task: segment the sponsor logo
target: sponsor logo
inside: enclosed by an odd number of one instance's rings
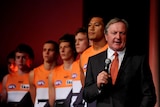
[[[71,85],[72,84],[72,80],[66,80],[66,85]]]
[[[87,65],[86,63],[83,67],[83,69],[87,69]]]
[[[61,80],[57,80],[55,83],[56,86],[58,86],[62,84],[62,81]]]
[[[77,77],[77,74],[75,73],[73,73],[72,76],[73,79]]]
[[[18,81],[18,83],[23,83],[23,81]]]
[[[40,80],[37,82],[38,86],[42,86],[46,83],[42,80]]]
[[[10,84],[8,87],[8,89],[15,89],[16,87],[16,85],[14,84]]]
[[[29,84],[21,84],[20,88],[23,89],[29,89]]]
[[[70,76],[67,75],[65,76],[64,77],[64,78],[68,78]]]

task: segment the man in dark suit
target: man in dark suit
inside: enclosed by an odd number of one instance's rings
[[[151,71],[148,63],[148,59],[146,55],[138,55],[131,53],[129,53],[128,49],[126,47],[126,40],[127,36],[128,24],[124,19],[114,18],[109,21],[105,28],[105,36],[109,46],[107,50],[103,52],[89,58],[86,76],[84,90],[83,95],[84,99],[88,102],[92,102],[96,100],[97,100],[97,107],[154,107],[154,106],[156,102],[156,97],[154,83],[153,83]],[[116,56],[113,54],[116,52],[118,56],[118,60],[117,73],[114,71],[110,70],[114,59]],[[105,58],[111,60],[111,64],[107,64],[110,66],[106,66],[105,62]],[[116,65],[113,65],[113,68],[116,68]],[[106,67],[108,69],[105,69],[105,65]]]

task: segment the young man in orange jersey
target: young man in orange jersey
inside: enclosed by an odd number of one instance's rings
[[[106,50],[108,47],[107,41],[106,41],[104,33],[105,24],[105,20],[101,17],[99,16],[95,16],[91,18],[88,25],[88,37],[90,41],[91,39],[92,43],[91,47],[90,47],[83,52],[80,59],[81,64],[80,64],[82,69],[85,74],[86,72],[87,65],[88,59],[89,57],[97,54],[101,52]]]
[[[12,51],[7,55],[7,63],[8,73],[12,73],[16,72],[18,68],[17,67],[15,63],[15,53],[16,52]]]
[[[16,72],[14,73],[10,73],[6,75],[3,79],[3,81],[2,86],[3,84],[2,93],[2,102],[6,102],[8,107],[27,107],[32,106],[32,102],[30,102],[31,100],[29,95],[28,97],[29,87],[29,80],[28,82],[29,75],[34,57],[34,53],[32,49],[29,45],[24,44],[20,44],[16,47],[15,52],[15,62],[18,68]]]
[[[50,74],[49,79],[49,102],[51,107],[53,107],[55,103],[56,107],[72,107],[72,79],[77,75],[75,75],[71,72],[78,70],[79,68],[75,62],[74,64],[77,55],[75,47],[75,36],[71,34],[64,34],[59,40],[59,48],[60,56],[63,62],[63,64],[58,67]],[[80,75],[79,73],[78,75]]]
[[[89,42],[87,29],[83,27],[82,27],[78,29],[77,30],[75,34],[75,43],[76,51],[79,55],[79,56],[75,62],[76,63],[77,63],[78,70],[71,72],[75,75],[73,79],[72,77],[72,99],[73,103],[72,101],[74,107],[84,107],[85,105],[85,103],[82,97],[83,90],[82,86],[83,88],[84,80],[84,74],[80,68],[79,58],[84,51],[89,47]]]
[[[90,47],[83,52],[80,58],[80,64],[81,68],[83,71],[86,76],[87,62],[88,64],[88,58],[97,54],[101,52],[106,50],[108,47],[108,46],[105,36],[104,32],[105,26],[105,19],[103,17],[97,16],[95,16],[91,18],[88,25],[88,36],[90,41],[91,39],[92,43],[91,47]],[[94,102],[90,104],[88,104],[88,107],[95,107],[95,102]]]
[[[15,53],[16,52],[12,51],[7,55],[7,72],[8,70],[7,75],[9,73],[13,73],[17,71],[18,68],[17,67],[15,63]],[[0,82],[0,102],[1,100],[2,86],[2,82]]]
[[[75,34],[75,43],[76,51],[79,55],[79,56],[90,46],[90,42],[88,38],[88,33],[86,28],[84,27],[80,27],[82,28],[78,28]],[[76,58],[79,59],[79,58],[80,57]]]
[[[48,99],[48,76],[51,71],[53,71],[53,70],[57,65],[57,60],[59,53],[59,48],[58,43],[54,42],[56,41],[48,40],[50,41],[46,41],[43,46],[43,52],[42,50],[43,60],[44,61],[43,64],[37,67],[33,70],[30,73],[30,79],[29,77],[30,85],[30,91],[33,104],[34,102],[34,107],[44,107],[45,104],[46,106]]]

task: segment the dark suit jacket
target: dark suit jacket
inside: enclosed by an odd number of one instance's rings
[[[88,63],[84,89],[83,96],[86,101],[90,103],[96,100],[97,100],[97,107],[154,107],[156,100],[155,89],[152,78],[151,70],[150,70],[147,57],[144,55],[133,55],[126,52],[126,53],[121,64],[118,74],[115,84],[116,85],[112,85],[112,83],[105,85],[103,89],[99,93],[97,86],[97,75],[103,70],[104,70],[105,63],[104,63],[107,56],[107,51],[105,51],[101,53],[96,55],[89,58]]]

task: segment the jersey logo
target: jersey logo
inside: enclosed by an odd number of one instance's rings
[[[74,80],[77,76],[77,74],[75,73],[74,74],[73,72],[72,77]]]
[[[42,80],[40,80],[37,82],[38,86],[42,86],[46,83]]]
[[[71,85],[72,84],[72,80],[66,80],[66,85]]]
[[[18,81],[18,83],[23,83],[23,81]]]
[[[61,80],[57,80],[55,83],[56,86],[58,86],[62,84],[62,81]]]
[[[83,67],[83,69],[87,69],[87,65],[86,63]]]
[[[64,77],[64,78],[68,78],[70,76],[67,75],[65,76]]]
[[[23,89],[29,89],[29,84],[21,84],[20,88]]]
[[[16,85],[14,84],[10,84],[8,87],[8,89],[15,89],[16,87]]]

